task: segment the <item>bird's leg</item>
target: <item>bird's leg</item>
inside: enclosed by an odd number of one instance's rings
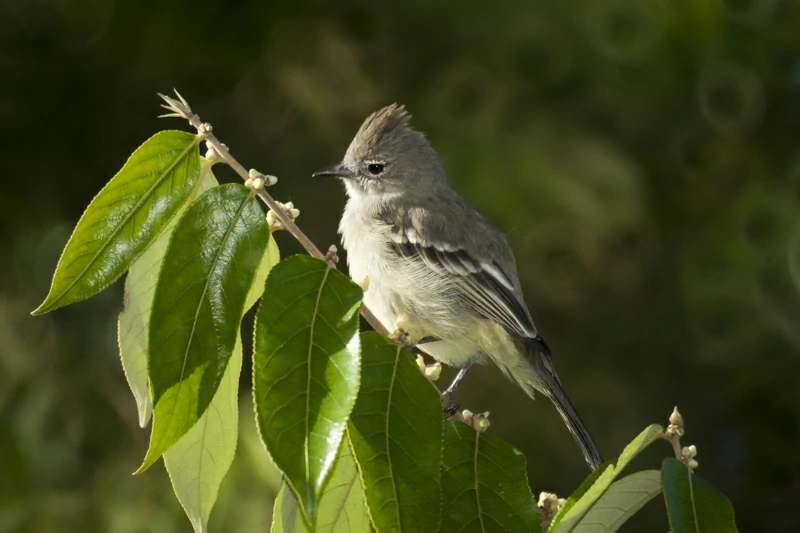
[[[444,394],[452,395],[460,384],[464,378],[471,367],[473,366],[477,359],[477,357],[471,357],[466,363],[459,371],[457,375],[453,380],[450,385],[446,390]]]
[[[457,375],[446,390],[442,394],[446,401],[444,412],[446,418],[450,418],[452,416],[458,411],[460,404],[454,400],[453,395],[459,385],[466,375],[469,370],[477,360],[477,355],[468,360],[466,364],[460,369]]]

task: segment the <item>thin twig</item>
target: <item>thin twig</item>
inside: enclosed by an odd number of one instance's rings
[[[212,126],[208,123],[202,122],[199,116],[193,112],[187,101],[175,90],[178,99],[159,93],[159,96],[168,104],[161,106],[172,112],[161,116],[184,118],[198,131],[198,135],[209,144],[220,157],[227,164],[246,182],[250,177],[248,171],[232,156],[227,146],[220,142],[214,134]],[[298,241],[311,256],[326,262],[327,258],[319,249],[297,225],[290,214],[263,188],[257,189],[257,195],[276,215],[285,229]],[[375,331],[391,338],[391,334],[362,301],[361,314]],[[460,413],[457,413],[450,418],[463,421]],[[431,382],[432,386],[439,392],[437,387]],[[446,398],[442,398],[443,404]]]
[[[198,132],[201,137],[208,142],[225,162],[245,181],[250,177],[248,172],[231,154],[228,148],[217,139],[210,124],[202,122],[197,114],[194,114],[186,101],[176,90],[180,101],[163,94],[158,95],[168,104],[161,106],[174,112],[163,116],[170,117],[181,117],[188,121]],[[319,249],[296,224],[290,215],[283,208],[265,189],[261,188],[257,193],[259,198],[276,214],[283,226],[304,248],[309,254],[318,259],[325,260],[326,256]],[[389,337],[390,333],[368,308],[362,303],[361,314],[374,330]]]

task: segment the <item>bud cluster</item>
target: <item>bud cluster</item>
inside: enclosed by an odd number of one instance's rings
[[[280,219],[274,211],[270,210],[265,217],[272,232],[276,231],[286,229]],[[300,211],[294,207],[292,202],[283,203],[277,202],[282,209],[289,215],[292,220],[294,220],[300,215]]]
[[[463,421],[474,428],[477,432],[482,433],[486,431],[491,425],[488,419],[490,412],[488,411],[483,413],[475,414],[466,409],[462,411],[462,417]]]

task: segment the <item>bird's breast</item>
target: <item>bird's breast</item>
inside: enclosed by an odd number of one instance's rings
[[[395,278],[391,269],[397,268],[396,259],[388,248],[389,242],[387,233],[389,229],[384,223],[367,217],[360,209],[346,209],[339,228],[343,246],[347,252],[347,259],[350,277],[357,282],[367,279],[369,284],[363,300],[366,304],[388,330],[393,331],[394,323],[402,310],[398,309],[398,299],[393,286]]]

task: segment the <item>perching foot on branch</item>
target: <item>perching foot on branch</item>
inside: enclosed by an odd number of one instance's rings
[[[453,393],[448,390],[442,394],[444,409],[443,407],[445,419],[448,419],[454,416],[458,411],[461,405],[453,398]]]

